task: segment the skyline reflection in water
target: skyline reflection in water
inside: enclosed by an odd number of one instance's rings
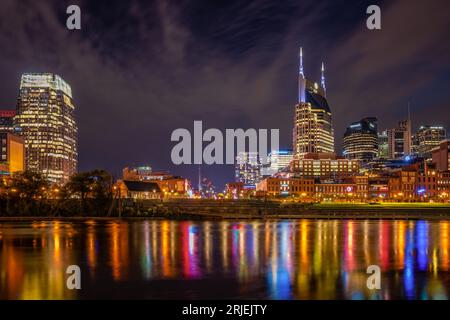
[[[450,221],[411,221],[305,220],[283,221],[197,221],[146,220],[88,220],[72,221],[0,222],[0,299],[91,299],[95,298],[172,299],[408,299],[447,299],[450,292],[449,245]],[[66,268],[72,264],[80,265],[82,273],[82,290],[68,290],[66,286]],[[381,290],[369,290],[366,286],[367,276],[366,270],[369,265],[378,265],[382,270]]]

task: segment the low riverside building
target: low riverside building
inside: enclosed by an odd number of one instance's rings
[[[264,192],[268,196],[288,196],[290,195],[299,196],[303,198],[312,198],[314,195],[314,180],[312,179],[291,178],[269,177],[257,184],[256,190],[259,192]]]
[[[257,184],[257,191],[261,192],[270,197],[282,197],[291,196],[296,197],[303,201],[354,201],[358,200],[361,201],[367,199],[369,187],[368,182],[368,176],[356,176],[342,181],[311,179],[271,177],[265,179]]]
[[[119,198],[129,198],[137,200],[153,200],[162,199],[163,195],[160,188],[158,184],[154,182],[139,181],[119,180],[117,183],[117,187],[119,191]]]
[[[225,195],[226,199],[247,199],[255,197],[257,197],[259,194],[257,190],[255,185],[250,185],[246,184],[243,182],[231,182],[226,184]]]
[[[348,202],[355,201],[363,201],[367,200],[368,196],[368,176],[355,176],[354,178],[338,182],[330,181],[323,181],[315,184],[315,198],[321,201],[344,201]]]
[[[153,172],[149,164],[141,167],[127,167],[123,169],[123,181],[131,181],[152,182],[157,184],[162,193],[165,198],[186,198],[189,196],[190,188],[189,181],[183,177],[175,176],[167,173],[161,172]]]

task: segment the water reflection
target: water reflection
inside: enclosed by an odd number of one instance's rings
[[[80,222],[49,221],[45,222],[0,222],[0,299],[151,298],[258,298],[281,299],[448,299],[450,278],[449,261],[449,221],[362,221],[340,220],[256,221],[235,222],[231,221],[206,222],[152,220],[138,221],[115,220],[111,221],[89,220]],[[66,267],[72,264],[80,265],[82,272],[82,291],[66,290]],[[382,290],[368,290],[366,268],[374,264],[379,265],[382,271]]]

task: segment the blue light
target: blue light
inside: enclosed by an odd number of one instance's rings
[[[410,157],[409,155],[405,157],[405,161],[409,162],[410,160],[411,162],[412,157],[411,159],[411,155]]]
[[[273,154],[282,155],[290,155],[292,154],[292,150],[284,149],[279,149],[281,150],[277,150],[273,151]]]
[[[427,191],[424,189],[420,189],[416,192],[418,192],[418,194],[424,193]]]
[[[428,223],[425,221],[419,221],[417,222],[416,231],[417,253],[418,269],[421,271],[425,271],[427,270],[428,260]]]

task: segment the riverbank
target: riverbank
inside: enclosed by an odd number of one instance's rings
[[[75,221],[79,220],[94,219],[100,221],[120,218],[125,219],[143,219],[147,218],[183,220],[187,219],[200,220],[219,220],[223,219],[242,220],[251,220],[260,219],[264,220],[281,219],[343,219],[408,220],[450,220],[450,204],[434,203],[391,203],[369,204],[331,203],[311,204],[276,202],[248,201],[230,201],[226,202],[216,201],[194,201],[178,200],[165,202],[140,202],[126,208],[122,212],[105,217],[75,216],[32,216],[28,217],[16,216],[0,217],[0,221],[17,220],[53,220],[58,219]]]

